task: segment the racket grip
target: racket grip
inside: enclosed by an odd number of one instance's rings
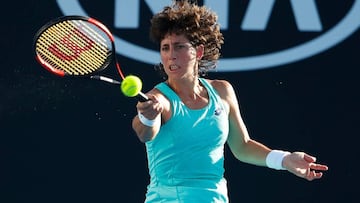
[[[95,76],[90,76],[90,78],[100,80],[114,84],[121,84],[120,82],[111,78],[105,77],[106,76],[93,75]]]
[[[137,96],[137,98],[139,101],[140,102],[144,102],[149,100],[150,99],[146,96],[148,95],[143,94],[145,93],[139,92]]]

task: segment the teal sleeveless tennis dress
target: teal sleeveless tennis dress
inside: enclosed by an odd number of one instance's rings
[[[153,140],[146,142],[146,146],[150,178],[145,203],[223,203],[228,202],[227,191],[227,183],[223,176],[224,172],[224,145],[227,139],[229,127],[227,111],[220,97],[214,88],[204,79],[200,78],[199,80],[207,90],[209,97],[209,102],[207,106],[201,109],[191,109],[186,106],[172,89],[165,83],[160,83],[155,87],[160,91],[170,100],[172,115],[170,119],[161,127],[160,131]]]

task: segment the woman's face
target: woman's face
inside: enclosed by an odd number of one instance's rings
[[[169,78],[180,78],[189,76],[194,77],[194,75],[197,75],[197,60],[202,53],[200,50],[195,48],[184,35],[167,34],[160,44],[160,50],[161,60],[164,66],[164,69]]]

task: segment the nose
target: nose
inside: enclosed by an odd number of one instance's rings
[[[175,60],[176,58],[176,52],[173,47],[171,48],[170,49],[169,57],[171,60]]]

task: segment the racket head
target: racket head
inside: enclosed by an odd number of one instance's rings
[[[93,18],[82,16],[63,16],[49,22],[40,28],[34,38],[34,46],[33,44],[36,59],[43,67],[52,73],[59,76],[85,76],[92,75],[107,68],[115,56],[115,52],[114,39],[111,33],[105,25]]]

